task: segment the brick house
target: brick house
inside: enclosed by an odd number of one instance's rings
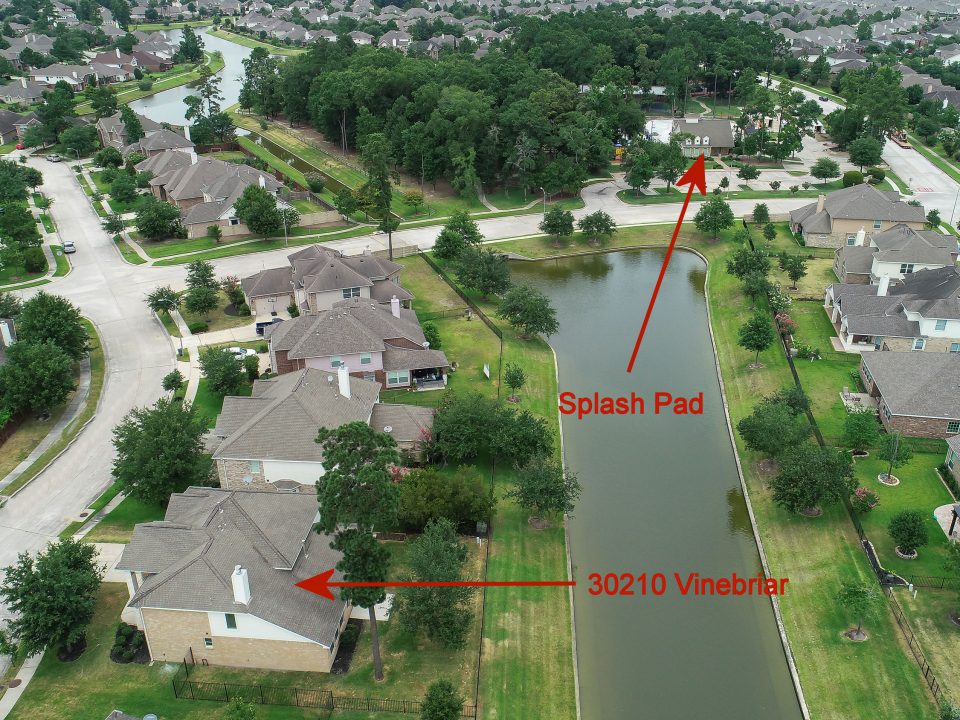
[[[878,285],[850,284],[833,284],[826,289],[824,304],[845,350],[850,353],[877,350],[912,351],[960,353],[960,274],[955,266],[906,274],[903,281],[893,286],[889,277],[881,277]]]
[[[960,433],[947,438],[947,442],[948,448],[944,462],[956,480],[960,483]]]
[[[335,600],[320,602],[313,595],[294,584],[335,566],[341,555],[330,547],[330,537],[313,531],[318,512],[316,498],[310,494],[276,493],[194,487],[171,496],[164,520],[138,524],[116,567],[128,573],[129,601],[122,617],[143,629],[152,661],[178,663],[188,656],[196,663],[286,671],[330,672],[341,636],[351,609],[334,588]]]
[[[378,382],[385,388],[413,387],[419,389],[437,389],[445,387],[449,362],[442,351],[430,349],[414,310],[403,308],[398,298],[393,298],[387,306],[357,297],[336,303],[330,310],[306,314],[265,328],[264,336],[268,341],[272,369],[281,374],[305,368],[315,368],[332,372],[345,365],[352,376]]]
[[[256,380],[251,397],[227,396],[209,439],[214,448],[212,453],[221,487],[229,489],[275,490],[298,492],[305,488],[309,490],[324,473],[322,448],[314,441],[320,427],[335,428],[351,422],[365,422],[395,438],[400,450],[417,453],[420,442],[432,427],[433,409],[415,406],[379,403],[380,384],[350,376],[344,364],[334,372],[306,369],[265,380]]]
[[[313,245],[288,255],[289,267],[266,269],[242,279],[241,284],[249,306],[256,317],[273,316],[293,303],[303,312],[328,310],[340,301],[353,298],[372,299],[379,303],[389,303],[394,296],[406,306],[414,296],[400,285],[401,265],[368,253],[348,257],[339,252],[317,245]]]
[[[881,191],[865,183],[818,196],[816,201],[790,212],[791,232],[801,232],[807,246],[837,248],[847,245],[863,244],[876,234],[891,229],[900,223],[916,230],[921,230],[925,227],[926,217],[923,206],[915,206],[901,200],[898,191]]]
[[[879,352],[862,354],[859,371],[865,387],[871,396],[877,398],[881,422],[888,431],[916,437],[946,438],[960,433],[960,353],[931,353]]]
[[[923,270],[955,266],[958,254],[957,242],[954,237],[931,230],[917,230],[904,224],[899,224],[890,229],[873,235],[868,244],[865,240],[865,230],[859,230],[854,245],[845,245],[835,250],[834,273],[842,283],[877,284],[882,277],[888,277],[893,282],[901,282],[905,276]]]

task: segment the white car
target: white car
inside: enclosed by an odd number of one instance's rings
[[[76,247],[73,241],[67,240],[62,241],[62,251],[66,254],[70,254],[76,252]]]
[[[238,360],[242,360],[246,357],[250,356],[254,356],[257,354],[255,350],[247,348],[244,348],[237,346],[227,348],[227,352],[228,352],[235,356]]]

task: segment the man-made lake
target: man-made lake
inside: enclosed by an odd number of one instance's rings
[[[511,265],[515,282],[533,285],[548,294],[557,309],[562,331],[550,339],[558,357],[560,390],[585,395],[629,396],[632,391],[647,399],[649,414],[655,391],[690,396],[703,392],[703,415],[563,417],[565,456],[569,468],[578,473],[584,491],[569,526],[574,569],[576,622],[582,707],[585,720],[643,719],[664,720],[772,718],[794,720],[802,717],[768,597],[682,596],[673,575],[696,572],[705,577],[755,577],[761,568],[743,497],[722,406],[705,308],[703,260],[686,251],[674,254],[634,369],[629,376],[625,370],[664,252],[647,250]],[[637,582],[634,597],[590,595],[590,573],[647,573],[648,595],[642,596]],[[665,591],[660,597],[650,594],[652,574],[665,575]]]
[[[224,68],[217,74],[221,77],[220,90],[224,98],[221,104],[224,109],[238,102],[244,71],[242,61],[251,54],[252,49],[208,34],[208,28],[197,28],[197,32],[203,41],[205,51],[221,51],[225,63]],[[184,115],[186,107],[183,101],[186,96],[195,93],[189,85],[182,85],[130,103],[131,108],[155,121],[181,125],[187,124]],[[182,30],[171,30],[163,32],[174,45],[179,44],[182,34]]]

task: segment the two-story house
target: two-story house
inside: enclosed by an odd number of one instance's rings
[[[319,512],[314,494],[274,493],[202,487],[192,487],[171,497],[163,520],[138,524],[116,567],[128,573],[129,600],[122,617],[143,630],[152,662],[180,663],[186,658],[195,663],[285,671],[329,672],[336,656],[341,635],[352,609],[333,588],[334,600],[318,602],[316,596],[297,587],[297,583],[336,566],[342,555],[330,547],[331,537],[313,531]]]
[[[304,488],[311,490],[319,478],[324,475],[323,450],[314,440],[320,427],[332,429],[351,422],[364,422],[394,438],[399,448],[416,456],[421,442],[432,428],[433,410],[419,406],[379,403],[380,383],[349,376],[346,365],[340,365],[336,370],[328,371],[308,368],[266,380],[256,380],[251,397],[227,396],[209,440],[221,487],[232,489],[276,490],[297,492]]]
[[[288,267],[266,269],[242,279],[241,284],[249,306],[257,318],[275,316],[292,304],[302,312],[316,312],[328,310],[342,300],[355,298],[388,304],[395,296],[403,305],[408,303],[414,296],[400,285],[400,265],[389,260],[367,253],[355,256],[344,256],[338,252],[316,244],[290,254]]]
[[[400,301],[394,297],[387,306],[357,297],[337,303],[328,310],[308,313],[267,327],[264,334],[269,343],[271,366],[278,374],[306,368],[334,371],[346,365],[351,375],[378,382],[385,388],[435,389],[445,387],[449,362],[442,351],[430,349],[414,311],[401,307]]]
[[[800,232],[807,246],[837,248],[848,245],[864,244],[877,234],[901,224],[916,230],[924,230],[926,218],[923,206],[903,202],[896,191],[881,191],[865,183],[818,196],[817,201],[790,212],[791,230],[795,233]]]
[[[864,229],[857,232],[856,244],[842,246],[835,251],[834,271],[841,283],[877,284],[881,277],[888,277],[893,282],[901,282],[906,275],[923,270],[949,267],[956,264],[958,253],[957,238],[931,230],[917,230],[903,224],[899,224],[890,229],[873,235],[866,245]]]

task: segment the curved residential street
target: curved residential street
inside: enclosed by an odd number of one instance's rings
[[[42,286],[17,292],[27,298],[40,289],[69,297],[97,327],[104,344],[107,372],[100,408],[94,420],[59,459],[0,510],[0,568],[14,561],[18,552],[39,550],[109,485],[112,456],[111,430],[132,407],[153,403],[161,394],[160,379],[174,367],[174,349],[170,340],[142,300],[154,287],[169,284],[176,288],[184,287],[184,266],[158,267],[128,265],[120,256],[75,179],[70,163],[54,164],[31,158],[27,162],[43,171],[45,195],[56,199],[51,210],[62,237],[74,240],[79,250],[70,258],[74,268],[67,276]],[[893,169],[905,180],[911,178],[916,198],[948,219],[959,186],[918,153],[886,143],[885,156]],[[601,208],[622,225],[668,223],[676,221],[680,202],[632,206],[618,200],[615,193],[627,187],[618,179],[588,185],[582,192],[586,207],[573,212],[578,217]],[[540,213],[478,220],[481,231],[489,241],[539,233]],[[214,260],[218,275],[247,275],[264,268],[284,264],[288,249]],[[379,234],[330,242],[326,245],[349,254],[386,248],[386,236]],[[431,248],[441,226],[437,225],[395,232],[395,241]],[[787,197],[765,201],[772,214],[784,213],[808,203],[812,199]],[[752,211],[757,200],[734,200],[729,203],[737,217]],[[708,170],[708,186],[713,188],[725,172]],[[692,201],[685,219],[692,220],[700,204]]]

